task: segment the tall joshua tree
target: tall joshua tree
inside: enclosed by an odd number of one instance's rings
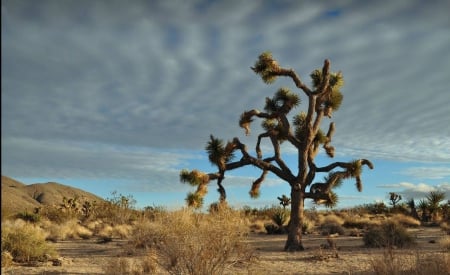
[[[338,197],[331,189],[341,184],[343,179],[355,178],[358,191],[362,190],[361,175],[363,164],[373,169],[372,163],[365,159],[359,159],[348,162],[334,162],[325,166],[318,166],[313,162],[321,147],[330,158],[334,158],[334,148],[331,143],[335,128],[334,122],[329,123],[327,134],[319,127],[325,118],[331,118],[334,111],[338,110],[343,99],[340,89],[343,84],[343,77],[341,72],[334,73],[330,71],[330,60],[325,60],[322,69],[315,70],[311,73],[312,83],[311,88],[304,84],[294,70],[281,67],[269,52],[264,52],[259,57],[255,64],[251,69],[262,78],[265,83],[271,84],[279,77],[289,77],[298,89],[302,91],[308,101],[307,111],[295,114],[291,123],[287,117],[293,109],[300,104],[300,96],[286,88],[280,88],[271,99],[266,97],[264,111],[256,109],[246,111],[241,115],[239,124],[245,131],[246,135],[250,135],[250,125],[255,118],[261,119],[264,131],[258,135],[254,154],[236,137],[226,143],[211,135],[206,147],[210,162],[217,167],[218,171],[211,173],[206,173],[195,170],[181,170],[180,175],[180,180],[197,187],[196,191],[188,194],[186,200],[188,205],[201,208],[208,184],[213,180],[217,181],[220,202],[226,202],[226,193],[223,183],[226,171],[250,165],[260,169],[261,175],[253,182],[249,195],[254,198],[259,197],[259,189],[267,174],[271,173],[283,180],[291,186],[291,212],[285,251],[303,250],[301,226],[303,222],[305,199],[311,199],[318,203],[324,203],[330,206],[336,204]],[[298,155],[298,161],[295,171],[283,161],[280,144],[287,141],[296,151]],[[263,156],[260,144],[263,139],[267,139],[271,142],[273,151],[270,156]],[[318,173],[326,173],[324,182],[312,183]],[[236,153],[240,153],[241,157],[238,161],[233,159]]]

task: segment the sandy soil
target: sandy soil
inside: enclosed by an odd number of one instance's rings
[[[249,241],[255,249],[256,261],[251,267],[234,266],[227,269],[226,274],[371,274],[371,265],[374,260],[381,257],[385,251],[381,249],[364,249],[361,237],[340,236],[335,238],[337,250],[321,248],[328,243],[325,237],[316,234],[304,235],[303,240],[306,250],[302,252],[287,253],[282,250],[287,235],[250,234]],[[53,262],[49,262],[41,266],[14,266],[7,269],[2,269],[2,274],[104,274],[103,267],[112,260],[121,257],[128,257],[125,250],[126,240],[116,240],[106,243],[99,243],[95,240],[73,240],[54,243],[60,255],[60,266],[53,266]],[[415,249],[397,249],[394,253],[401,256],[402,261],[405,265],[414,260],[418,253],[436,255],[446,253],[437,241],[445,235],[439,228],[420,228],[412,230],[419,244]],[[139,255],[133,258],[138,259]]]

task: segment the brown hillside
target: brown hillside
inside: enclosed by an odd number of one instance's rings
[[[2,201],[1,205],[2,211],[2,215],[8,215],[20,212],[27,211],[31,212],[37,207],[44,205],[56,205],[61,203],[64,197],[70,198],[77,197],[92,201],[96,200],[98,202],[103,201],[103,199],[93,194],[80,189],[53,182],[45,183],[39,183],[27,185],[8,177],[2,175],[1,180],[1,189]]]

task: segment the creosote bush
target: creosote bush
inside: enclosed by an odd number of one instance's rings
[[[55,257],[57,254],[55,249],[48,243],[46,241],[47,234],[39,227],[33,224],[25,222],[21,220],[17,220],[13,222],[9,221],[2,222],[2,229],[1,234],[2,238],[1,243],[1,247],[2,253],[9,252],[13,258],[14,261],[19,262],[26,262],[43,261],[48,260],[48,257]]]
[[[131,236],[130,244],[137,248],[147,248],[157,266],[171,274],[221,274],[226,267],[235,263],[249,263],[253,256],[250,246],[244,242],[248,233],[248,226],[241,215],[237,212],[227,209],[222,209],[211,214],[195,213],[189,209],[165,213],[161,215],[153,221],[136,226]]]
[[[374,226],[370,227],[363,237],[363,240],[366,247],[395,247],[399,248],[410,247],[414,246],[416,244],[414,239],[412,235],[407,231],[405,227],[394,221],[389,220],[378,226]]]

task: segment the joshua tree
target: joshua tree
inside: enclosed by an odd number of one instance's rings
[[[389,195],[390,196],[389,199],[392,206],[393,204],[393,208],[395,208],[397,203],[401,200],[402,200],[402,196],[394,192],[390,192]]]
[[[277,197],[277,199],[281,202],[279,203],[283,206],[283,210],[284,208],[285,210],[286,206],[289,206],[291,202],[291,199],[285,195],[283,194],[281,197]]]
[[[308,101],[307,111],[295,114],[291,123],[288,116],[293,109],[300,104],[300,98],[298,94],[292,92],[287,88],[280,88],[271,99],[266,97],[264,111],[256,109],[245,111],[240,118],[239,125],[244,129],[246,134],[250,135],[250,124],[256,118],[261,119],[264,132],[258,135],[254,155],[250,152],[248,147],[236,137],[226,143],[211,135],[206,147],[210,162],[217,167],[218,171],[211,173],[204,173],[197,170],[181,170],[180,175],[180,180],[198,187],[194,193],[189,193],[186,199],[189,206],[202,207],[203,198],[207,191],[207,185],[213,180],[217,180],[218,190],[220,195],[219,202],[223,202],[227,199],[223,181],[227,171],[250,165],[260,169],[261,175],[252,184],[250,196],[254,198],[258,198],[260,187],[269,172],[283,180],[291,187],[291,205],[290,220],[285,250],[290,251],[303,250],[302,239],[302,228],[304,213],[304,199],[311,199],[318,203],[333,205],[337,202],[337,195],[331,189],[340,184],[343,179],[355,178],[358,191],[362,190],[361,174],[363,165],[373,168],[372,162],[365,159],[359,159],[348,162],[334,162],[325,166],[317,166],[314,160],[321,147],[331,159],[335,150],[331,143],[335,128],[334,122],[330,122],[326,133],[319,127],[325,118],[331,118],[334,111],[338,110],[344,98],[339,89],[343,86],[343,76],[341,72],[334,73],[330,71],[330,60],[325,60],[322,69],[316,69],[311,73],[312,83],[312,89],[303,83],[294,70],[281,67],[268,51],[261,54],[252,69],[267,84],[273,83],[278,77],[289,77],[298,89],[302,91]],[[281,145],[285,141],[295,149],[298,155],[296,167],[289,167],[282,157],[281,152]],[[263,155],[260,144],[265,137],[270,141],[273,151]],[[325,182],[312,184],[317,173],[326,173]],[[237,152],[241,155],[240,160],[232,160]]]

